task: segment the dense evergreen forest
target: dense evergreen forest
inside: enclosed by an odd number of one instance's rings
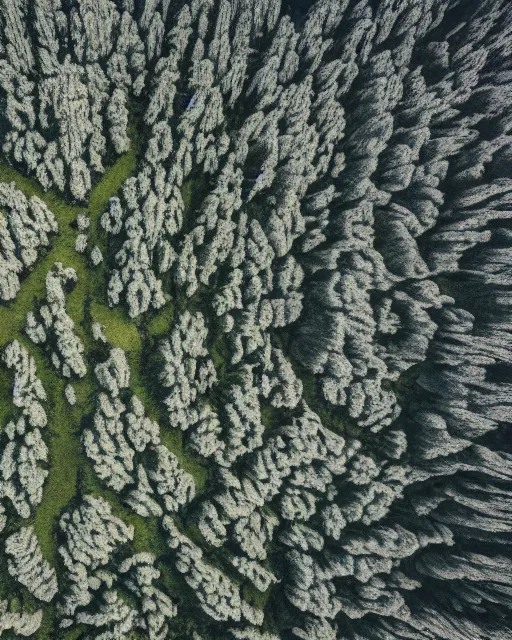
[[[0,0],[0,638],[47,640],[504,640],[512,637],[512,446],[507,434],[512,417],[512,3],[499,0]]]

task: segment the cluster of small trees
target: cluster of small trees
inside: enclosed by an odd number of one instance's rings
[[[104,160],[110,150],[119,155],[129,149],[128,122],[128,101],[131,96],[139,96],[143,88],[149,54],[145,49],[139,28],[131,12],[123,7],[127,3],[101,2],[77,2],[71,7],[60,1],[36,0],[32,9],[24,0],[2,1],[1,6],[4,24],[1,34],[0,81],[2,107],[2,150],[11,160],[38,179],[45,189],[53,188],[70,193],[75,200],[84,201],[89,193],[93,175],[104,171]]]
[[[75,245],[75,250],[79,253],[83,254],[87,250],[89,238],[88,233],[90,226],[90,218],[84,213],[79,213],[76,220],[76,225],[79,233],[76,238]],[[98,245],[94,245],[89,253],[89,259],[92,266],[98,266],[103,260],[103,255]]]
[[[64,544],[58,549],[66,569],[64,576],[66,591],[59,604],[61,616],[60,628],[65,629],[74,624],[81,624],[101,637],[127,637],[131,632],[142,631],[151,640],[162,640],[168,636],[169,630],[168,623],[176,614],[176,606],[171,600],[156,584],[160,577],[160,572],[155,566],[156,559],[151,553],[128,554],[127,546],[133,538],[133,527],[128,527],[112,514],[109,504],[104,499],[85,496],[80,505],[61,517],[60,529],[64,537]]]
[[[344,440],[322,427],[320,420],[304,403],[301,409],[301,415],[293,420],[292,424],[280,427],[263,445],[246,457],[243,470],[238,477],[228,471],[221,471],[218,476],[216,486],[209,496],[203,500],[197,514],[198,527],[204,538],[213,546],[222,546],[227,541],[253,562],[235,560],[235,566],[244,566],[242,573],[246,575],[250,566],[251,579],[257,587],[274,580],[255,561],[267,560],[267,549],[274,536],[274,530],[280,521],[289,521],[290,532],[281,534],[280,539],[286,546],[302,545],[308,531],[296,527],[297,523],[308,520],[316,514],[317,505],[326,500],[329,505],[338,495],[333,483],[335,477],[343,474],[346,470],[347,457],[354,457],[356,448],[346,448]],[[269,514],[266,510],[272,503],[277,510],[280,518]]]
[[[57,371],[67,378],[76,377],[81,378],[86,375],[87,367],[83,356],[84,350],[84,345],[74,329],[74,323],[66,310],[66,293],[77,283],[77,276],[75,271],[72,267],[64,268],[61,262],[57,262],[48,272],[46,278],[46,304],[40,306],[36,312],[28,312],[25,331],[31,340],[36,344],[42,344],[49,354],[53,365]]]
[[[281,350],[273,347],[267,334],[264,346],[258,353],[258,359],[251,365],[245,364],[237,369],[236,381],[228,386],[214,404],[208,401],[208,393],[217,386],[218,380],[215,368],[206,346],[208,332],[203,315],[199,311],[192,315],[186,311],[178,316],[169,337],[161,342],[159,350],[161,384],[165,393],[164,402],[167,408],[170,426],[187,431],[187,442],[193,451],[206,458],[211,458],[218,465],[228,468],[244,456],[262,445],[264,428],[261,417],[260,398],[268,398],[273,406],[295,408],[299,402],[302,394],[302,383],[294,373],[293,369]]]
[[[43,613],[42,608],[32,613],[20,611],[12,604],[5,600],[0,602],[0,633],[11,631],[19,636],[26,637],[30,636],[37,632],[41,625]]]
[[[9,501],[21,518],[29,518],[35,507],[41,502],[44,482],[48,474],[46,467],[48,451],[40,430],[47,426],[47,416],[42,404],[48,398],[41,382],[37,377],[35,361],[18,341],[14,340],[5,347],[2,358],[7,368],[14,371],[14,380],[12,396],[15,413],[12,420],[2,429],[2,452],[0,462],[0,529],[4,528],[6,521],[4,504]]]
[[[122,192],[122,201],[116,196],[110,199],[108,210],[102,215],[101,224],[108,233],[116,234],[120,232],[124,222],[125,227],[130,229],[129,236],[115,257],[115,268],[111,271],[108,288],[108,299],[111,306],[118,305],[123,298],[127,302],[130,317],[136,317],[150,309],[159,309],[165,302],[161,281],[150,268],[153,253],[158,234],[158,229],[153,228],[168,218],[168,225],[175,225],[180,212],[173,210],[180,205],[176,201],[176,192],[169,203],[165,202],[171,191],[165,179],[165,171],[152,179],[148,171],[125,181]],[[149,247],[144,240],[144,227],[153,238]],[[166,271],[164,266],[161,271]]]
[[[32,527],[25,527],[7,538],[5,545],[5,551],[8,557],[8,569],[10,574],[23,585],[38,599],[44,602],[50,602],[58,591],[57,581],[55,571],[43,557],[38,540]]]
[[[187,310],[176,321],[169,338],[162,341],[158,352],[161,358],[161,369],[159,373],[161,384],[165,391],[171,390],[164,400],[170,424],[185,431],[205,418],[213,427],[217,422],[211,411],[207,409],[202,401],[206,391],[214,386],[217,380],[217,374],[212,360],[208,353],[205,343],[208,331],[202,314],[198,311],[192,316]]]
[[[263,621],[263,612],[248,604],[241,596],[239,584],[237,584],[219,569],[204,561],[202,550],[188,538],[180,533],[172,519],[166,516],[163,521],[163,525],[169,536],[168,541],[171,548],[175,550],[175,560],[177,570],[184,575],[186,581],[194,590],[204,612],[214,620],[218,622],[235,622],[244,621],[259,626]]]
[[[96,473],[109,487],[121,494],[125,503],[141,516],[160,516],[164,513],[174,513],[193,499],[195,492],[193,477],[182,469],[176,457],[161,443],[159,426],[146,415],[143,404],[136,395],[129,393],[130,371],[124,352],[119,348],[112,348],[108,359],[95,367],[96,378],[104,390],[98,394],[96,402],[97,406],[92,426],[83,432],[83,442],[86,454],[93,462]]]
[[[20,288],[20,275],[36,262],[38,255],[38,249],[49,246],[49,235],[58,231],[57,222],[53,214],[41,200],[34,196],[27,200],[23,193],[16,189],[14,182],[10,183],[0,182],[0,270],[2,274],[0,281],[0,300],[6,301],[14,299]]]
[[[12,515],[27,519],[32,515],[42,499],[44,482],[48,474],[46,467],[48,450],[40,431],[47,425],[47,416],[43,405],[47,399],[47,395],[37,375],[35,361],[18,341],[14,340],[3,349],[2,360],[6,367],[14,372],[12,395],[14,410],[13,419],[3,428],[1,440],[0,479],[0,532],[7,526],[8,502],[13,506]],[[53,599],[57,592],[56,572],[42,556],[38,540],[31,525],[22,528],[5,539],[5,551],[8,573],[40,601],[47,603]],[[0,600],[0,636],[6,630],[23,637],[33,635],[41,625],[43,611],[25,612],[13,603]]]

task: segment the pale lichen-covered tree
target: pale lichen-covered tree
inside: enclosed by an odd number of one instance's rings
[[[10,183],[0,182],[0,265],[2,276],[0,283],[0,299],[6,301],[15,298],[20,288],[20,277],[37,261],[38,251],[50,245],[50,234],[55,234],[58,230],[57,220],[46,204],[34,195],[28,200],[21,191],[17,190],[14,182]]]
[[[27,637],[31,636],[39,630],[42,620],[43,614],[43,610],[39,609],[32,613],[22,611],[20,612],[16,604],[5,601],[0,601],[0,633],[11,631],[22,637]]]
[[[48,473],[46,466],[48,458],[48,449],[41,432],[47,425],[48,419],[43,405],[47,402],[47,394],[37,374],[35,360],[18,341],[14,340],[5,347],[2,358],[7,368],[14,371],[14,383],[12,389],[12,401],[15,408],[11,421],[4,427],[2,435],[3,444],[0,462],[0,495],[2,502],[0,513],[0,529],[4,529],[7,519],[3,505],[9,500],[18,516],[27,519],[42,500],[44,483]]]
[[[31,310],[27,315],[26,333],[35,344],[42,344],[50,355],[54,367],[66,378],[76,377],[82,378],[86,375],[87,367],[84,357],[84,345],[75,330],[74,322],[67,312],[66,307],[66,294],[76,284],[77,278],[76,271],[71,267],[65,268],[62,263],[56,262],[46,276],[46,304],[40,306],[35,315]]]
[[[8,565],[9,573],[24,586],[39,600],[46,602],[51,601],[58,591],[57,581],[55,571],[43,557],[41,551],[38,540],[32,527],[25,527],[8,537],[5,544],[5,551],[8,557]]]

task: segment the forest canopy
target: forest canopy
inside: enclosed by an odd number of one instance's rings
[[[57,640],[502,640],[512,636],[512,448],[506,434],[512,420],[512,4],[501,0],[0,0],[0,637]]]

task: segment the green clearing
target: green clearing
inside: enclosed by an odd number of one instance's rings
[[[131,323],[129,317],[123,308],[111,308],[93,301],[90,306],[90,311],[93,321],[98,322],[105,325],[105,336],[108,342],[128,352],[138,352],[141,348],[141,339],[139,333],[135,324]]]
[[[248,603],[261,610],[264,610],[270,596],[272,589],[272,584],[265,592],[261,592],[252,585],[248,585],[243,588],[243,594],[245,599]]]
[[[186,231],[192,226],[193,220],[193,213],[200,205],[207,192],[207,185],[203,178],[193,177],[187,179],[182,186],[181,192],[184,206],[183,219],[183,227]]]
[[[146,325],[147,330],[149,335],[155,337],[163,336],[170,332],[174,316],[174,309],[172,303],[168,303],[156,313],[153,316]]]

